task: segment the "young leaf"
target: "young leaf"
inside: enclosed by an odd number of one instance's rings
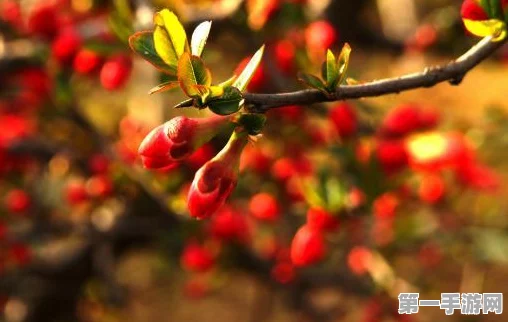
[[[349,63],[351,48],[349,44],[347,43],[346,42],[342,49],[337,62],[337,66],[339,77],[339,79],[338,83],[341,84],[344,80],[346,78],[346,74]]]
[[[210,21],[205,21],[198,25],[195,29],[192,35],[191,42],[191,49],[192,55],[194,55],[200,57],[205,46],[211,27],[212,22]]]
[[[264,44],[254,55],[235,81],[232,85],[241,91],[245,90],[252,77],[259,65],[261,61],[263,55],[264,49]]]
[[[150,90],[148,94],[150,95],[156,93],[158,93],[170,90],[179,86],[179,82],[175,80],[171,81],[169,81],[158,85]]]
[[[209,101],[208,104],[209,109],[216,114],[223,115],[227,115],[235,113],[239,110],[243,104],[243,98],[241,92],[235,87],[226,87],[223,94],[221,98]]]
[[[237,76],[235,75],[232,76],[232,77],[223,82],[217,85],[223,88],[232,86],[234,82],[235,81]]]
[[[504,39],[507,35],[507,27],[505,22],[500,20],[495,19],[491,19],[482,21],[476,21],[467,19],[463,19],[464,24],[468,31],[475,35],[480,37],[491,36],[493,37],[493,41],[500,41]]]
[[[177,74],[180,85],[185,93],[190,97],[200,96],[203,100],[203,96],[208,96],[210,90],[204,89],[211,85],[211,74],[208,68],[207,69],[203,62],[198,56],[192,56],[187,52],[181,56],[179,60]],[[196,85],[201,85],[197,87]]]
[[[176,66],[170,66],[166,65],[164,61],[160,58],[156,51],[154,46],[153,33],[150,31],[142,31],[134,34],[129,37],[129,44],[132,50],[154,66],[161,71],[168,74],[176,75]]]
[[[208,88],[210,92],[210,98],[213,98],[222,96],[224,93],[224,88],[220,86],[209,86]]]
[[[185,31],[175,14],[167,9],[163,9],[155,14],[154,18],[155,26],[153,34],[154,42],[156,51],[163,61],[170,66],[175,66],[178,64],[178,60],[183,53],[189,50],[189,48]]]
[[[300,73],[297,78],[307,86],[313,88],[326,92],[326,87],[322,80],[317,77],[313,75],[304,73]]]
[[[328,49],[327,51],[326,64],[326,80],[327,88],[331,90],[332,90],[336,87],[339,77],[337,66],[335,59],[335,57],[332,51]]]
[[[174,106],[174,108],[179,108],[192,107],[194,102],[194,99],[191,98],[181,102]]]

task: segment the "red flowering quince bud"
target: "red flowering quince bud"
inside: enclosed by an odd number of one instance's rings
[[[86,188],[88,195],[98,198],[107,198],[113,193],[114,187],[112,180],[108,176],[104,175],[95,175],[87,180],[86,184]]]
[[[322,260],[325,256],[326,250],[324,239],[321,232],[307,225],[304,225],[298,230],[293,239],[291,246],[291,254],[290,252],[292,263],[296,266],[306,266],[314,264]]]
[[[29,263],[32,259],[33,255],[30,247],[27,245],[20,243],[16,243],[12,245],[11,245],[8,251],[7,258],[15,264],[15,265],[20,266],[24,266]]]
[[[408,155],[406,147],[404,141],[400,140],[380,140],[377,144],[377,148],[376,152],[377,158],[384,172],[389,175],[399,171],[405,168],[408,164]]]
[[[61,23],[60,17],[58,13],[58,8],[54,5],[38,5],[33,8],[29,14],[27,24],[28,31],[33,34],[46,38],[51,38],[55,36],[58,31],[60,27]]]
[[[217,239],[227,241],[237,241],[241,242],[249,240],[250,236],[249,228],[245,217],[236,211],[234,208],[225,205],[218,210],[216,215],[211,218],[210,225],[210,234]]]
[[[329,113],[329,117],[332,123],[340,136],[345,139],[349,138],[355,135],[357,131],[358,125],[357,117],[353,107],[347,103],[339,103],[332,108]]]
[[[86,75],[92,73],[97,70],[102,62],[102,58],[96,52],[87,49],[83,49],[78,52],[74,58],[73,64],[73,68],[77,73]]]
[[[356,246],[352,248],[348,254],[347,261],[348,266],[353,273],[357,275],[363,275],[368,271],[370,264],[372,260],[372,252],[368,248],[361,246]]]
[[[67,201],[70,205],[76,205],[82,203],[88,199],[88,193],[87,191],[84,183],[80,181],[70,181],[65,188],[64,193],[65,197]]]
[[[127,82],[131,73],[132,67],[132,61],[130,57],[124,56],[117,56],[108,59],[104,64],[101,69],[100,74],[100,81],[103,87],[108,90],[117,90],[123,87]]]
[[[332,25],[328,21],[320,20],[322,21],[317,21],[310,24],[305,28],[304,34],[307,50],[310,57],[315,60],[323,59],[323,56],[326,50],[332,47],[332,46],[338,39],[337,33]]]
[[[12,213],[18,214],[26,212],[29,208],[31,204],[31,199],[29,195],[24,191],[20,189],[15,189],[8,192],[5,198],[5,206],[8,211]]]
[[[444,181],[441,176],[435,175],[426,175],[422,180],[419,187],[418,194],[420,199],[424,202],[429,204],[433,204],[437,203],[442,200],[445,194],[446,190]]]
[[[252,215],[256,218],[263,221],[275,221],[279,218],[280,214],[280,207],[278,201],[271,195],[267,193],[258,193],[251,198],[249,204],[249,210]]]
[[[378,219],[393,219],[395,216],[397,208],[399,204],[399,200],[395,194],[388,192],[376,198],[373,205],[374,216]]]
[[[287,284],[291,282],[295,279],[296,273],[294,267],[290,262],[283,261],[275,264],[271,271],[271,277],[276,281],[281,284]]]
[[[455,169],[456,176],[457,176],[459,181],[466,186],[479,190],[484,191],[491,192],[495,192],[499,188],[501,180],[500,176],[491,169],[486,166],[479,163],[475,161],[471,161],[471,162],[463,164]]]
[[[335,231],[339,227],[339,223],[338,218],[329,212],[321,208],[317,207],[311,207],[307,212],[307,226],[320,231],[326,232],[330,232]]]
[[[214,157],[217,152],[213,145],[209,143],[208,143],[206,144],[205,144],[199,148],[188,157],[185,162],[190,168],[196,170],[203,166],[204,164]]]
[[[190,242],[184,249],[181,255],[181,264],[183,268],[189,271],[200,272],[204,272],[210,270],[213,266],[215,261],[214,258],[208,249],[194,242]]]
[[[141,157],[143,165],[147,168],[152,169],[163,168],[177,161],[180,161],[192,155],[198,148],[211,139],[226,126],[231,125],[229,117],[218,116],[214,116],[206,118],[190,118],[183,116],[178,116],[152,130],[144,139],[139,146],[138,152]]]
[[[397,107],[389,112],[384,119],[380,129],[380,134],[386,137],[402,137],[420,128],[420,109],[416,105],[410,104],[406,104]]]
[[[80,35],[74,30],[70,29],[63,32],[58,35],[51,45],[52,55],[58,63],[62,65],[70,63],[80,48],[82,44],[82,39]]]
[[[276,43],[274,47],[274,55],[277,66],[284,74],[291,74],[294,70],[295,66],[294,65],[296,52],[295,47],[291,41],[287,40],[281,40]]]
[[[197,171],[188,193],[187,199],[190,216],[200,219],[209,217],[221,207],[236,185],[239,171],[239,161],[241,153],[248,140],[247,134],[243,132],[234,132],[228,143],[216,156]]]
[[[465,0],[462,5],[461,10],[461,15],[463,19],[467,19],[477,21],[488,20],[489,18],[487,12],[481,7],[480,2],[479,0]]]

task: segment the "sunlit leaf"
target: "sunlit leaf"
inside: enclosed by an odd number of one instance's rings
[[[233,87],[226,87],[223,94],[221,98],[209,101],[208,104],[209,109],[216,114],[223,115],[227,115],[235,113],[240,110],[243,104],[243,98],[241,92],[237,88]]]
[[[327,51],[326,62],[326,82],[328,89],[332,90],[336,87],[339,77],[337,66],[335,59],[335,57],[332,51],[328,49]]]
[[[468,31],[477,36],[481,37],[492,36],[494,41],[500,41],[506,38],[507,34],[507,28],[505,22],[497,19],[493,19],[481,21],[476,21],[468,19],[463,19],[464,24]]]
[[[238,78],[234,81],[233,86],[242,91],[246,88],[251,79],[259,65],[261,61],[263,55],[264,49],[264,44],[253,56],[249,62],[238,76]]]
[[[199,56],[201,56],[203,50],[206,44],[207,39],[210,31],[212,22],[210,21],[205,21],[198,25],[195,29],[192,35],[191,44],[191,49],[192,55]]]
[[[238,76],[234,75],[232,77],[223,82],[219,84],[218,85],[218,86],[223,87],[223,88],[232,86],[237,77]]]
[[[185,30],[174,13],[167,9],[163,9],[155,14],[154,18],[155,26],[154,32],[153,34],[155,47],[156,51],[166,64],[171,66],[175,66],[178,64],[178,60],[183,53],[189,50]]]
[[[162,92],[170,90],[179,86],[179,82],[175,80],[171,81],[169,81],[158,85],[150,90],[149,93],[150,95],[156,93]]]
[[[174,108],[179,108],[192,107],[193,105],[194,100],[192,98],[181,102],[174,106]]]
[[[208,86],[210,93],[210,98],[213,98],[222,96],[224,93],[224,88],[220,86]]]
[[[155,49],[154,44],[153,36],[151,31],[142,31],[136,33],[129,37],[129,44],[132,50],[155,67],[163,72],[174,75],[176,75],[176,66],[169,66],[160,58]]]
[[[349,44],[345,43],[338,58],[337,65],[339,76],[339,81],[338,83],[340,84],[345,80],[348,67],[350,58],[351,48]]]
[[[211,74],[204,64],[204,62],[198,57],[186,52],[179,59],[177,75],[180,85],[186,94],[190,97],[194,97],[198,96],[202,98],[205,94],[208,95],[210,91],[204,89],[211,85]],[[204,88],[200,87],[196,87],[196,85],[204,86]]]
[[[297,78],[306,85],[306,86],[324,91],[326,91],[326,87],[322,80],[317,77],[313,75],[304,73],[300,73]]]

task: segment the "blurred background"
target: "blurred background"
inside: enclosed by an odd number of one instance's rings
[[[508,292],[507,164],[508,138],[508,47],[504,47],[468,74],[458,87],[445,83],[430,88],[356,101],[284,107],[268,111],[265,131],[246,146],[241,158],[239,183],[226,205],[208,220],[197,221],[189,217],[185,197],[195,172],[223,147],[231,133],[222,133],[194,153],[188,160],[161,171],[143,169],[137,154],[138,145],[151,129],[178,115],[204,117],[212,114],[207,110],[171,108],[187,97],[177,90],[148,95],[148,91],[167,77],[131,51],[127,39],[133,32],[153,29],[153,13],[165,7],[175,12],[189,34],[203,20],[214,21],[203,57],[217,84],[233,76],[262,44],[266,44],[264,59],[248,87],[249,92],[280,93],[304,88],[297,78],[298,71],[318,74],[328,47],[337,54],[347,41],[353,48],[348,74],[350,83],[402,75],[447,62],[461,55],[477,41],[462,28],[459,0],[153,0],[66,0],[32,1],[0,0],[0,321],[16,322],[27,321],[280,321],[508,321],[503,315],[447,315],[438,308],[422,308],[416,315],[397,314],[399,292],[420,292],[420,299],[440,299],[441,292]],[[324,259],[304,267],[295,266],[290,255],[295,233],[317,209],[331,215],[334,221],[324,236]]]

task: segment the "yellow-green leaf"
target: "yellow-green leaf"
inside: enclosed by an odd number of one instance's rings
[[[298,78],[299,81],[303,82],[306,86],[310,87],[326,92],[326,87],[322,80],[315,76],[310,74],[303,73],[299,73]]]
[[[234,81],[233,86],[242,91],[246,88],[252,77],[259,65],[261,61],[263,55],[264,49],[264,44],[253,56],[249,62],[243,70],[238,76],[238,78]]]
[[[338,58],[337,65],[339,77],[339,84],[343,82],[345,80],[350,58],[351,48],[349,44],[345,43]]]
[[[223,115],[227,115],[235,113],[242,107],[244,100],[240,91],[235,87],[228,87],[224,89],[224,93],[222,97],[211,101],[207,103],[210,110],[216,114]]]
[[[476,21],[468,19],[463,19],[464,24],[468,31],[477,36],[481,37],[492,36],[494,41],[500,41],[504,39],[507,35],[507,28],[505,22],[497,19],[492,19],[480,21]]]
[[[208,86],[210,93],[210,98],[214,98],[222,96],[224,92],[224,88],[220,86]]]
[[[201,56],[203,50],[206,44],[207,39],[210,31],[212,22],[210,21],[205,21],[198,25],[195,29],[192,35],[191,42],[191,49],[192,55],[199,56],[197,57]]]
[[[232,77],[223,82],[217,85],[223,88],[232,86],[237,77],[238,76],[234,75]]]
[[[201,85],[206,88],[211,85],[211,74],[200,57],[194,56],[187,52],[180,57],[178,65],[177,74],[178,79],[183,90],[189,97],[194,97],[198,96],[203,98],[202,93],[205,93],[209,94],[209,90],[205,90],[199,86],[199,90],[194,86]]]
[[[189,51],[189,48],[185,31],[182,25],[174,13],[167,9],[163,9],[155,14],[154,19],[155,27],[153,36],[156,51],[160,57],[164,60],[165,63],[171,66],[176,66],[180,57],[184,52]]]
[[[170,90],[179,86],[179,82],[177,81],[169,81],[158,85],[150,90],[149,93],[150,95],[156,93],[158,93]]]
[[[157,53],[154,46],[153,33],[150,31],[142,31],[134,34],[129,37],[129,44],[132,50],[154,66],[161,71],[172,75],[176,75],[176,66],[170,66],[165,63]]]
[[[331,91],[335,88],[338,81],[339,75],[338,71],[337,66],[333,52],[329,49],[327,50],[326,65],[326,82],[327,86]]]

